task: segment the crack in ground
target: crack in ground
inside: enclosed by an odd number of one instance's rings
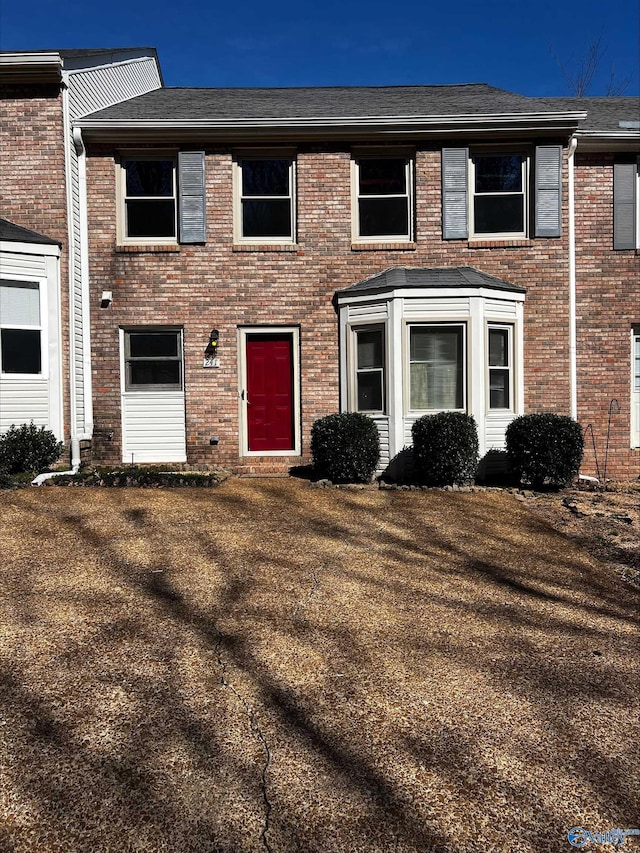
[[[296,622],[307,627],[308,621],[301,611],[306,608],[313,596],[319,588],[320,586],[318,574],[314,568],[311,569],[312,580],[312,584],[311,588],[303,598],[298,603],[292,615],[292,621]]]
[[[216,644],[214,649],[218,665],[221,671],[220,682],[222,686],[229,689],[242,705],[250,721],[250,730],[259,740],[265,753],[265,760],[261,774],[261,787],[265,813],[261,839],[267,853],[274,853],[268,839],[272,806],[268,796],[267,785],[267,777],[271,762],[271,752],[265,736],[260,726],[254,710],[246,699],[226,677],[227,666],[221,654],[221,648],[222,638],[220,637]]]

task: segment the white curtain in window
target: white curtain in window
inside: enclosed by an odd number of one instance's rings
[[[40,327],[40,312],[39,289],[38,284],[34,282],[2,281],[0,285],[0,325],[5,327],[28,326]]]

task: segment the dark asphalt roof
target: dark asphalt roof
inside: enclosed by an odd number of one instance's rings
[[[13,241],[26,243],[56,245],[61,245],[59,241],[40,234],[36,232],[17,225],[5,219],[0,218],[0,240],[7,241]]]
[[[580,130],[603,131],[619,131],[625,129],[620,127],[620,121],[640,121],[640,97],[598,97],[564,98],[559,97],[545,99],[551,108],[559,111],[566,110],[585,110],[588,114],[586,119],[580,124]]]
[[[337,294],[366,292],[386,289],[409,288],[466,288],[471,287],[497,289],[521,293],[526,292],[524,288],[509,283],[496,277],[484,273],[474,268],[464,267],[426,268],[391,268],[361,282],[340,290]]]
[[[456,85],[426,86],[364,87],[230,88],[167,88],[159,89],[91,114],[90,119],[127,121],[156,120],[187,122],[197,120],[232,120],[258,118],[274,119],[323,117],[330,118],[374,116],[426,116],[499,113],[526,113],[551,111],[546,100],[529,98],[481,83]]]

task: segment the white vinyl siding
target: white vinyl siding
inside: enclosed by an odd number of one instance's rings
[[[13,379],[8,376],[0,377],[0,433],[4,433],[13,425],[19,425],[33,421],[37,427],[51,428],[49,405],[49,381],[40,377]]]
[[[177,351],[180,359],[179,374],[183,376],[182,353],[182,334],[180,330],[139,327],[128,331],[120,329],[122,434],[122,461],[129,464],[146,463],[177,463],[186,461],[185,390],[180,379],[181,390],[171,390],[161,385],[145,384],[128,390],[129,360],[130,349],[129,342],[130,336],[138,334],[145,338],[157,334],[163,338],[177,336]],[[153,382],[158,376],[152,375]],[[157,358],[159,364],[163,359]]]
[[[177,463],[186,461],[185,397],[183,392],[160,391],[162,392],[127,392],[122,395],[122,452],[123,462],[131,464],[144,463]]]

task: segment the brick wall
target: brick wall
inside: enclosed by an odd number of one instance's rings
[[[351,246],[350,154],[347,145],[304,146],[297,147],[297,248],[268,251],[233,247],[232,149],[207,148],[207,243],[203,246],[180,246],[178,251],[120,251],[116,249],[115,152],[105,147],[90,147],[88,168],[95,420],[99,433],[114,438],[96,441],[96,452],[102,460],[119,461],[121,450],[118,331],[120,325],[173,324],[184,326],[188,457],[191,464],[239,464],[237,329],[239,325],[299,325],[301,330],[302,416],[303,453],[307,457],[310,426],[317,417],[338,410],[338,351],[337,318],[332,302],[334,292],[394,265],[418,267],[469,265],[528,289],[525,306],[525,410],[569,412],[568,248],[565,208],[562,238],[513,241],[502,244],[472,244],[465,240],[443,242],[441,235],[440,147],[421,147],[416,154],[416,242],[410,246],[360,250]],[[221,369],[202,369],[202,356],[210,328],[219,328]],[[96,309],[102,289],[114,291],[112,308]],[[220,445],[209,447],[209,435],[220,434]],[[274,460],[282,468],[290,460]]]
[[[58,241],[62,244],[60,268],[60,283],[62,314],[62,366],[64,429],[65,441],[69,441],[69,385],[68,380],[69,360],[68,311],[68,233],[67,226],[62,97],[58,86],[3,86],[0,98],[0,215],[18,225],[35,231]]]
[[[640,451],[630,451],[630,432],[631,346],[630,335],[632,326],[640,324],[640,251],[613,251],[613,156],[606,154],[578,154],[576,158],[576,237],[578,404],[579,419],[584,426],[592,422],[596,443],[596,451],[601,470],[604,463],[607,432],[609,428],[608,476],[633,478],[640,474]],[[588,437],[585,470],[595,473],[595,460],[591,441]],[[608,415],[610,403],[615,399],[620,404],[620,413],[613,404],[610,429]]]

